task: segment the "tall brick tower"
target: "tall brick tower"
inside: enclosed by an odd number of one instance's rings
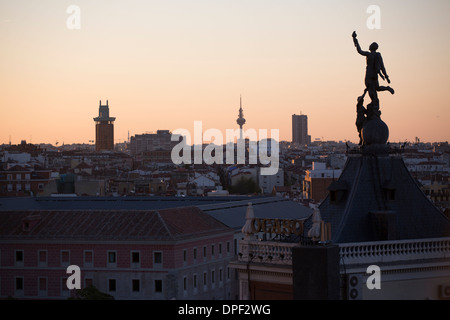
[[[94,119],[96,126],[96,141],[95,139],[96,147],[96,151],[109,150],[114,150],[114,125],[115,117],[109,117],[109,111],[108,100],[106,101],[106,105],[102,105],[100,99],[99,108],[99,116]]]

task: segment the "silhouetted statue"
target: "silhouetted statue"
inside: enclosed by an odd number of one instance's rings
[[[363,51],[360,46],[358,41],[356,32],[353,32],[352,36],[353,38],[354,44],[357,49],[358,53],[366,57],[367,63],[365,81],[366,88],[364,92],[364,96],[368,92],[374,106],[379,106],[379,102],[377,92],[382,91],[388,91],[394,94],[394,90],[389,86],[379,86],[378,75],[384,80],[386,80],[390,85],[390,80],[385,69],[382,57],[380,53],[376,52],[378,48],[378,44],[374,42],[370,46],[368,51]]]
[[[358,101],[356,110],[357,114],[356,124],[357,130],[359,134],[360,142],[359,140],[359,145],[363,145],[363,140],[362,138],[361,131],[366,121],[367,111],[363,106],[364,102],[364,95],[366,94],[366,90],[363,95],[363,96],[358,97],[357,101]]]

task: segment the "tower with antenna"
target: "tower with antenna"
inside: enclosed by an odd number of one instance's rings
[[[244,139],[243,138],[243,126],[246,122],[246,121],[243,114],[242,103],[242,96],[240,96],[240,106],[238,119],[236,121],[240,128],[240,140]]]

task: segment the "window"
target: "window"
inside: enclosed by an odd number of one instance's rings
[[[384,190],[385,196],[387,201],[394,201],[395,199],[395,191],[397,190],[393,189],[385,188]]]
[[[214,257],[215,251],[215,245],[213,245],[215,244],[211,245],[211,256]]]
[[[155,293],[161,293],[162,291],[162,280],[155,280],[154,283],[154,287]]]
[[[68,250],[64,250],[62,251],[61,252],[61,265],[69,265],[70,263],[70,252]]]
[[[93,263],[93,251],[84,251],[84,264],[85,266],[89,266],[92,267]]]
[[[107,255],[108,257],[108,264],[116,264],[116,251],[108,251]]]
[[[203,248],[203,258],[206,259],[207,253],[207,248],[205,245]]]
[[[42,250],[38,251],[38,265],[41,266],[46,266],[47,264],[47,251],[45,250]]]
[[[138,279],[132,279],[132,291],[135,292],[139,292],[140,290],[140,280]]]
[[[108,282],[108,291],[111,292],[116,292],[116,279],[109,279]]]
[[[187,276],[183,277],[183,290],[186,291],[187,291],[187,277],[185,277]]]
[[[216,272],[213,270],[211,270],[211,285],[214,289],[214,287],[216,283]]]
[[[132,264],[140,264],[140,252],[136,251],[132,251],[131,254],[131,260]]]
[[[41,277],[39,278],[38,279],[38,287],[40,292],[47,291],[47,278]]]
[[[28,172],[26,175],[25,173],[25,178],[26,180],[30,180],[30,175]]]
[[[15,253],[15,260],[16,264],[22,264],[23,266],[24,258],[24,251],[22,250],[16,250]]]
[[[187,261],[187,250],[183,250],[183,262],[186,263]]]
[[[42,291],[46,291],[47,289],[47,278],[39,278],[39,290]]]
[[[19,290],[17,291],[23,290],[24,286],[24,281],[23,277],[16,277],[15,280],[15,290]]]
[[[85,288],[87,288],[91,286],[93,286],[93,279],[91,278],[85,278]]]
[[[230,253],[230,243],[228,240],[226,244],[227,248],[227,253]]]
[[[21,180],[21,174],[16,174],[16,180]]]
[[[330,190],[330,202],[335,203],[338,201],[338,194],[336,190]]]
[[[204,272],[203,275],[203,285],[205,289],[207,285],[207,272]]]
[[[154,264],[159,265],[163,264],[162,263],[162,252],[156,251],[158,252],[154,252]]]
[[[195,261],[197,258],[197,248],[194,248],[193,251],[193,257]]]
[[[12,179],[12,174],[7,174],[7,180],[11,181]]]
[[[197,274],[194,274],[193,277],[193,286],[195,292],[197,289]]]
[[[69,290],[67,286],[67,282],[68,278],[67,277],[63,277],[62,279],[61,277],[61,291],[65,294],[63,295],[67,295],[68,292],[69,294]]]
[[[22,185],[20,184],[16,184],[16,189],[17,191],[21,191],[22,189]]]
[[[222,243],[219,243],[219,248],[218,246],[219,254],[220,256],[222,253]]]

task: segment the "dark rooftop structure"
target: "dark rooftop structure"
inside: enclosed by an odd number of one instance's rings
[[[236,230],[241,230],[245,223],[245,215],[249,202],[251,201],[255,217],[256,218],[291,219],[298,219],[303,220],[309,218],[313,213],[312,209],[294,201],[279,197],[269,197],[265,198],[262,198],[238,201],[225,203],[201,205],[200,208],[213,217],[224,223],[228,226]]]
[[[214,204],[223,203],[237,202],[245,200],[247,201],[253,201],[264,197],[231,196],[216,197],[178,197],[150,196],[146,197],[142,196],[122,197],[107,197],[87,196],[79,197],[67,195],[62,196],[40,197],[17,198],[15,197],[6,197],[0,198],[0,211],[11,210],[156,210],[160,209]]]
[[[332,241],[336,243],[433,238],[450,236],[450,220],[438,209],[431,202],[422,191],[407,169],[402,158],[398,155],[368,154],[350,155],[338,181],[331,184],[328,195],[319,207],[322,219],[331,224]]]

